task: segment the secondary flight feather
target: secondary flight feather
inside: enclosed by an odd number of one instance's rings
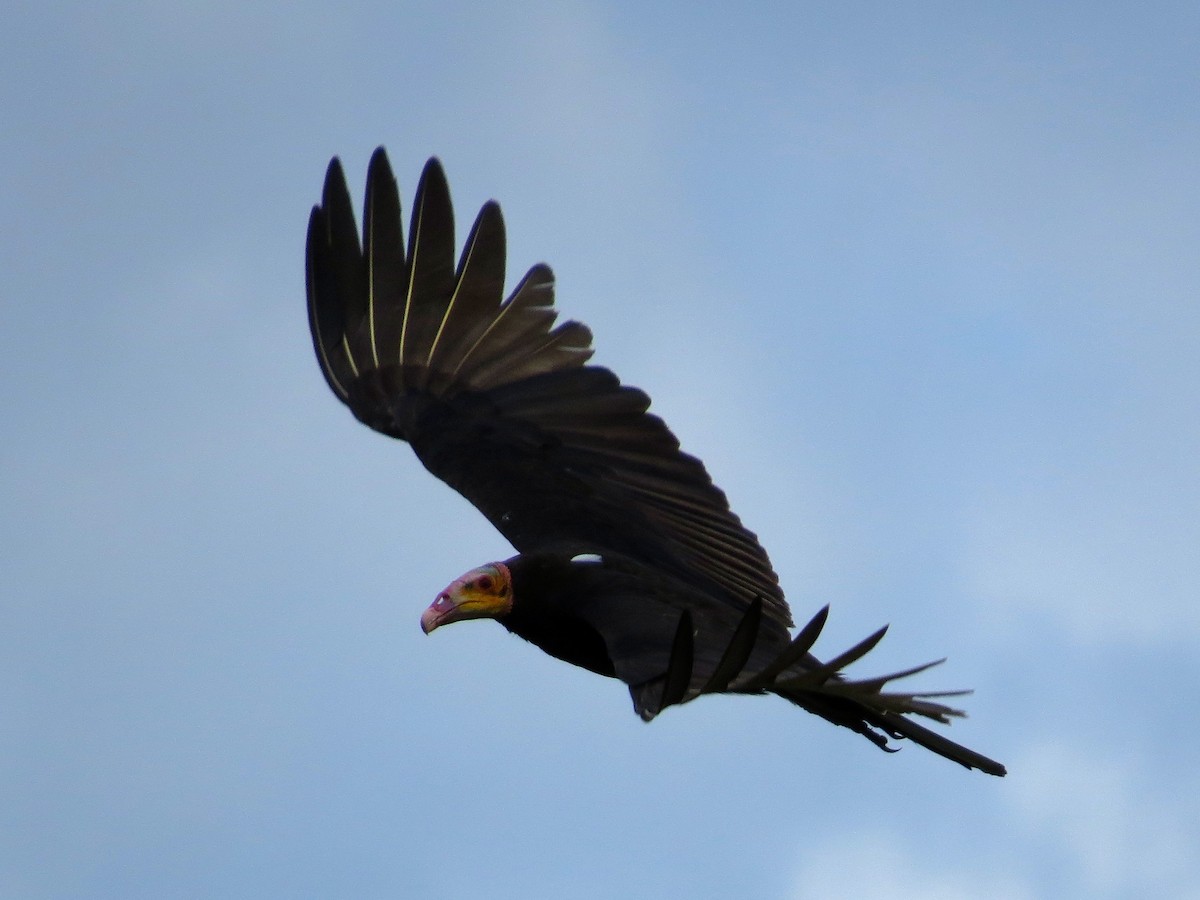
[[[888,683],[934,665],[856,681],[842,672],[883,638],[883,629],[824,664],[811,651],[828,613],[822,609],[793,639],[791,614],[765,550],[733,512],[699,460],[683,452],[667,425],[649,412],[650,398],[601,367],[590,365],[592,334],[581,322],[556,322],[552,271],[536,264],[505,298],[505,229],[497,203],[484,204],[455,263],[454,221],[446,178],[436,158],[427,162],[417,187],[406,244],[398,189],[383,148],[376,150],[368,170],[361,241],[342,167],[335,157],[327,171],[322,199],[310,216],[306,259],[308,314],[317,359],[330,388],[358,419],[376,431],[408,442],[427,469],[468,498],[517,549],[517,556],[478,567],[451,582],[420,617],[425,632],[464,619],[489,617],[558,658],[626,683],[638,715],[648,721],[664,709],[709,693],[776,694],[887,749],[889,739],[906,738],[964,766],[1003,776],[1005,767],[917,723],[914,716],[945,723],[963,714],[940,701],[958,692],[896,692]]]

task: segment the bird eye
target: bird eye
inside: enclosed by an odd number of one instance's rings
[[[479,590],[486,591],[491,591],[494,586],[493,580],[490,576],[484,575],[477,579],[476,585]]]

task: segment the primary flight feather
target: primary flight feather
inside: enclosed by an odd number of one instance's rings
[[[732,511],[700,461],[686,454],[640,390],[624,385],[607,369],[591,365],[591,332],[577,321],[556,324],[552,272],[536,264],[505,299],[505,231],[498,204],[483,205],[456,265],[453,216],[446,178],[436,158],[426,164],[414,198],[407,245],[404,240],[398,189],[384,150],[377,149],[368,170],[361,242],[340,162],[329,164],[321,202],[310,216],[306,258],[308,313],[316,356],[330,388],[358,419],[379,432],[409,442],[426,468],[468,498],[515,547],[519,555],[474,569],[449,584],[420,617],[425,632],[455,621],[488,616],[555,657],[624,682],[642,719],[706,693],[776,694],[887,749],[889,738],[906,738],[967,767],[1002,776],[1005,767],[913,721],[917,715],[943,723],[963,714],[938,700],[960,692],[908,693],[887,690],[888,683],[931,666],[855,681],[841,671],[876,646],[883,629],[824,664],[810,652],[826,619],[824,608],[792,639],[791,614],[765,551]]]

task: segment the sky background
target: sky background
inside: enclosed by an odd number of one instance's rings
[[[498,4],[17,3],[0,30],[0,378],[0,897],[715,898],[1200,897],[1200,730],[1195,715],[1200,614],[1200,15],[1195,4],[763,4],[535,2]],[[856,671],[869,675],[948,655],[922,686],[976,688],[951,736],[1008,764],[1006,780],[974,774],[909,745],[892,756],[779,700],[712,696],[641,724],[622,686],[549,658],[487,621],[421,635],[418,613],[453,576],[511,551],[479,513],[424,471],[407,447],[361,428],[327,390],[311,352],[304,309],[303,235],[330,156],[341,155],[357,202],[372,149],[387,145],[406,206],[427,155],[445,162],[463,236],[482,201],[500,199],[509,231],[509,285],[540,259],[556,268],[560,310],[594,328],[597,361],[643,389],[770,552],[798,619],[833,605],[821,650],[837,652],[888,621],[889,637]]]

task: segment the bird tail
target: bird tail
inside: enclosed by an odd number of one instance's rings
[[[854,680],[846,678],[841,671],[864,656],[880,642],[887,630],[886,626],[824,664],[810,653],[827,620],[829,607],[822,608],[769,664],[751,675],[744,669],[754,654],[761,616],[761,599],[756,599],[749,607],[707,683],[701,688],[692,687],[693,646],[691,614],[682,613],[661,690],[660,708],[689,701],[704,693],[773,693],[830,722],[853,730],[889,753],[899,748],[889,746],[889,739],[907,739],[965,767],[1001,777],[1007,773],[1004,765],[954,742],[908,718],[917,715],[946,725],[966,712],[940,703],[941,698],[965,695],[971,691],[901,692],[884,690],[890,682],[920,673],[945,661],[938,660],[882,676]]]
[[[927,716],[945,724],[949,723],[949,716],[964,717],[963,711],[927,701],[928,697],[967,694],[971,691],[928,693],[900,693],[876,691],[850,692],[862,682],[841,681],[812,688],[789,685],[775,685],[767,690],[835,724],[847,727],[862,735],[888,753],[900,749],[889,745],[888,740],[906,738],[935,753],[971,769],[978,769],[988,774],[1002,776],[1007,773],[1004,765],[962,745],[956,743],[906,717],[913,713]]]
[[[965,717],[965,711],[941,703],[939,699],[970,694],[968,690],[925,692],[901,692],[885,690],[889,683],[922,672],[943,662],[938,660],[881,676],[862,679],[848,679],[841,671],[864,656],[880,642],[887,630],[885,626],[828,662],[822,663],[809,653],[824,625],[829,612],[826,606],[803,628],[783,652],[765,669],[733,689],[765,691],[776,694],[832,723],[849,728],[889,752],[899,749],[888,745],[888,740],[905,738],[963,766],[997,776],[1006,775],[1006,768],[1002,764],[952,741],[912,720],[907,716],[920,716],[948,725],[955,718]]]

